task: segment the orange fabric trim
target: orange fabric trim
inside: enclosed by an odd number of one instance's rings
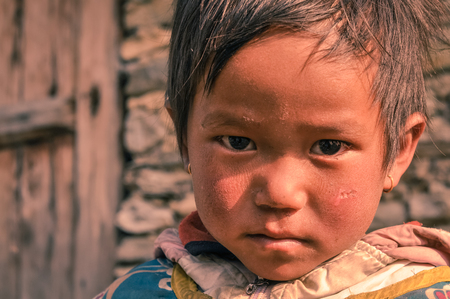
[[[171,281],[172,289],[178,299],[214,299],[210,296],[205,294],[198,290],[197,284],[193,281],[191,277],[188,276],[179,264],[175,263],[174,264]]]
[[[370,292],[353,295],[346,298],[348,299],[393,299],[397,297],[413,291],[428,287],[440,282],[450,281],[450,267],[446,266],[438,267],[433,269],[419,272],[419,273],[404,280],[389,286],[377,291]]]

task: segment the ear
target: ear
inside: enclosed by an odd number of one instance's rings
[[[401,139],[400,150],[388,174],[392,176],[394,186],[397,185],[401,177],[409,166],[414,156],[415,151],[420,137],[424,131],[426,125],[426,121],[423,115],[419,113],[414,113],[408,117],[403,132],[403,136],[400,136]],[[392,182],[390,178],[386,177],[384,184],[384,190],[390,190]]]
[[[181,155],[184,166],[185,171],[188,172],[189,158],[187,146],[187,142],[184,138],[181,148]],[[174,118],[174,114],[172,109],[168,100],[166,100],[164,106],[165,107],[167,112],[171,118],[173,123]]]

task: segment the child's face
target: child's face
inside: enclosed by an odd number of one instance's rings
[[[306,38],[299,34],[278,31],[266,34],[263,39],[245,46],[227,64],[219,76],[211,93],[205,96],[200,85],[189,116],[186,153],[191,164],[195,196],[199,214],[208,231],[254,273],[270,280],[287,280],[297,278],[346,249],[363,236],[374,216],[385,180],[383,168],[383,128],[378,124],[379,107],[373,104],[370,94],[371,73],[365,72],[361,62],[349,60],[344,63],[313,59],[303,68],[315,40]]]

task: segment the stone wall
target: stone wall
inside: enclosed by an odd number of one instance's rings
[[[117,249],[117,260],[116,275],[121,275],[137,264],[153,258],[153,243],[157,235],[166,227],[176,227],[181,219],[195,209],[190,176],[184,172],[178,153],[174,131],[169,117],[163,108],[164,92],[166,87],[167,63],[172,13],[172,0],[128,0],[123,3],[125,38],[122,45],[121,53],[128,78],[124,91],[126,98],[126,116],[123,140],[126,153],[126,169],[123,181],[127,193],[116,216],[116,222],[120,237]],[[432,129],[427,132],[421,140],[416,157],[400,184],[390,193],[383,196],[375,219],[370,229],[376,229],[384,226],[399,224],[412,220],[417,220],[427,225],[450,230],[450,59],[448,53],[439,57],[437,73],[427,80],[428,92],[430,96],[430,110],[433,117]]]
[[[170,118],[163,107],[167,73],[168,47],[172,16],[172,1],[162,0],[130,0],[123,3],[124,17],[123,21],[125,37],[120,50],[127,76],[124,92],[126,97],[126,113],[123,138],[126,155],[126,165],[123,182],[127,192],[116,216],[116,224],[119,231],[119,242],[117,250],[117,264],[115,276],[123,274],[138,263],[153,258],[153,243],[157,235],[166,227],[176,227],[181,219],[195,209],[190,176],[183,170],[176,143],[176,138]]]
[[[445,229],[450,231],[450,64],[447,56],[439,60],[439,68],[435,75],[427,79],[426,84],[429,97],[428,104],[432,121],[430,126],[422,137],[412,163],[402,178],[398,186],[390,193],[383,196],[371,229],[375,229],[388,225],[392,225],[409,221],[416,220],[427,226]]]

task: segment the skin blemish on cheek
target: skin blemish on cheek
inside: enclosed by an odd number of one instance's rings
[[[252,118],[250,118],[246,116],[243,116],[243,119],[248,122],[252,122],[255,120]]]
[[[343,200],[353,199],[356,198],[357,194],[358,193],[354,190],[349,190],[351,191],[340,191],[338,196],[336,198],[334,202],[335,207],[336,206],[340,205]]]

